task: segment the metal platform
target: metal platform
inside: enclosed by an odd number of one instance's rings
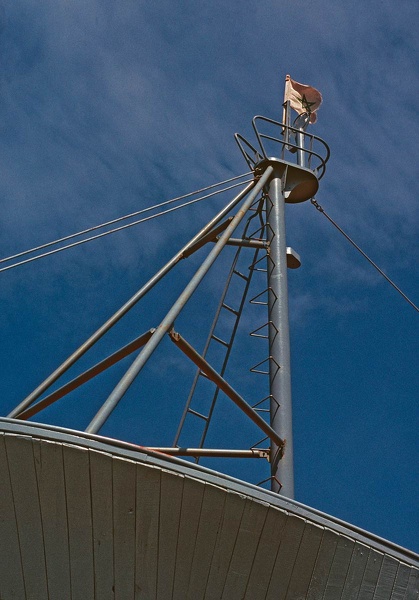
[[[304,599],[413,600],[418,598],[419,556],[373,535],[279,495],[184,461],[129,444],[95,435],[9,419],[0,419],[0,596],[2,600],[31,598],[39,600],[94,599],[134,599],[291,600]]]

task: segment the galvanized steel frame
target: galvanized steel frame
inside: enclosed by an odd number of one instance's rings
[[[254,117],[252,124],[259,146],[259,150],[237,133],[236,140],[248,164],[255,171],[255,179],[223,209],[121,308],[21,403],[10,413],[9,417],[28,418],[135,350],[142,347],[141,351],[86,429],[88,433],[97,433],[131,385],[163,338],[170,330],[174,321],[226,244],[231,245],[266,248],[268,253],[268,317],[270,400],[270,426],[233,390],[228,389],[227,395],[246,404],[241,407],[261,428],[271,441],[270,453],[272,489],[293,498],[292,420],[290,383],[287,274],[287,251],[285,238],[284,193],[284,182],[287,176],[285,151],[296,154],[297,163],[301,168],[306,154],[308,167],[318,180],[323,175],[330,152],[328,146],[319,138],[289,125],[289,105],[285,110],[286,124],[260,116]],[[181,260],[197,250],[209,241],[215,242],[215,246],[204,261],[158,327],[144,334],[120,350],[35,404],[36,400],[117,322]],[[266,228],[267,240],[235,239],[231,236],[262,189],[265,191],[267,216]],[[269,159],[265,145],[267,141],[280,145],[279,158]],[[279,129],[279,137],[259,131],[263,124]],[[245,197],[244,203],[236,215],[223,222],[224,217]],[[223,377],[214,371],[213,378],[219,388],[228,387]],[[192,349],[188,349],[189,355],[197,364],[205,359]],[[314,150],[314,142],[323,148],[323,156]],[[294,133],[297,143],[293,144],[291,137]],[[284,457],[285,439],[287,443],[287,450]],[[278,167],[285,164],[285,171]]]
[[[158,327],[151,338],[145,345],[142,350],[86,429],[87,432],[96,433],[107,419],[131,385],[161,341],[171,328],[174,321],[190,298],[226,244],[230,237],[242,220],[250,207],[273,173],[273,168],[268,166],[263,174],[252,189],[241,207],[206,258]]]
[[[233,199],[178,252],[135,294],[95,332],[77,349],[48,377],[30,394],[16,407],[9,413],[8,417],[13,418],[17,416],[34,402],[100,339],[142,298],[181,260],[185,257],[192,247],[199,242],[207,234],[216,227],[225,216],[258,184],[256,180],[252,182]]]

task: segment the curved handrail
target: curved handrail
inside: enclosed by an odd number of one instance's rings
[[[307,164],[309,169],[315,172],[319,180],[325,174],[326,164],[330,157],[330,150],[327,144],[319,137],[299,129],[269,118],[258,115],[252,119],[252,125],[259,144],[261,153],[265,159],[269,158],[264,142],[266,140],[279,144],[280,150],[277,156],[283,160],[287,160],[287,162],[293,162],[298,166],[298,158],[302,153],[307,159]],[[261,125],[258,123],[262,121],[280,129],[279,136],[277,137],[260,131]],[[300,136],[301,144],[294,143],[291,139],[292,135]],[[239,138],[260,155],[241,135]],[[314,144],[319,147],[317,151],[313,150]]]
[[[240,134],[236,133],[234,136],[239,148],[243,155],[250,169],[253,170],[258,162],[259,162],[264,158],[254,146],[249,142]],[[250,150],[254,156],[253,158],[246,150]]]

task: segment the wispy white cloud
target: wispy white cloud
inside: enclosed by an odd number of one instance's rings
[[[319,203],[394,280],[413,290],[414,246],[418,220],[415,125],[418,80],[417,51],[417,4],[414,0],[361,2],[308,5],[302,0],[289,3],[249,1],[245,7],[239,2],[109,1],[5,1],[0,17],[0,254],[4,256],[207,185],[248,170],[232,138],[236,130],[253,140],[250,120],[256,113],[280,119],[284,74],[322,90],[324,101],[312,132],[328,141],[332,155],[318,194]],[[0,316],[4,351],[11,366],[1,384],[8,405],[33,386],[116,309],[210,217],[224,200],[218,200],[52,258],[2,275]],[[323,331],[323,322],[349,335],[361,321],[359,340],[372,325],[378,307],[384,327],[395,326],[388,313],[400,306],[382,294],[381,279],[309,203],[287,207],[288,242],[302,257],[303,267],[290,275],[291,317],[299,351],[314,357],[318,340],[310,339],[310,330]],[[179,267],[167,285],[161,285],[144,309],[137,308],[104,345],[111,351],[120,340],[148,327],[152,309],[157,312],[150,325],[155,325],[182,289],[182,276],[195,272],[200,254]],[[179,322],[195,342],[204,331],[197,309],[209,310],[223,285],[218,271],[211,273]],[[263,322],[258,313],[246,310],[242,320],[245,333]],[[392,393],[410,395],[407,357],[403,358],[405,376]],[[328,371],[329,354],[322,364],[322,380],[340,389],[341,381]],[[406,351],[396,331],[391,339],[394,362]],[[322,346],[346,354],[345,341],[330,342],[326,331]],[[238,385],[257,398],[257,387],[246,374]],[[411,317],[396,315],[408,338]],[[311,398],[312,390],[303,382],[296,398]],[[183,368],[178,359],[170,359],[166,373]],[[307,443],[319,444],[307,426],[303,436]],[[364,376],[366,394],[373,394],[374,381]],[[254,355],[236,358],[235,366],[250,362]],[[379,364],[381,351],[369,346]],[[305,362],[296,352],[297,369]],[[363,351],[357,339],[357,355]]]

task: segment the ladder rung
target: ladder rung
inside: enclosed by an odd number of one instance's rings
[[[256,410],[256,408],[265,403],[269,400],[270,401],[274,401],[278,404],[271,393],[269,395],[260,400],[255,404],[252,405],[252,408]]]
[[[262,366],[266,364],[268,364],[271,359],[270,355],[269,357],[261,361],[252,367],[250,368],[250,372],[258,374],[266,375],[270,375],[270,370],[262,370]]]
[[[224,303],[222,305],[225,309],[234,314],[237,316],[238,316],[239,312],[228,305]]]
[[[208,417],[190,408],[189,407],[188,412],[206,421],[208,421]]]
[[[214,335],[212,335],[211,338],[216,341],[220,343],[222,345],[228,348],[229,346],[229,344],[220,338]]]
[[[269,337],[268,335],[256,334],[252,332],[252,333],[248,334],[252,337],[264,339],[268,339]]]
[[[250,300],[249,303],[253,305],[258,305],[267,306],[268,304],[268,302],[266,301],[262,301]]]
[[[233,270],[233,273],[237,275],[246,281],[248,280],[248,277],[239,271],[235,270]]]

